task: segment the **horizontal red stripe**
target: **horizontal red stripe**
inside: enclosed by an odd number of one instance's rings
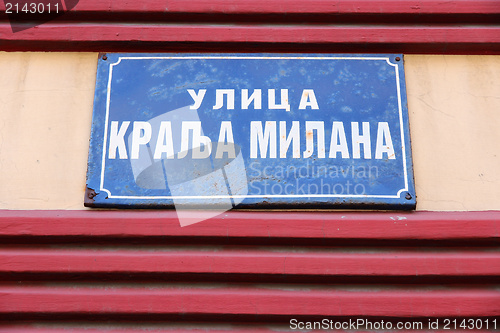
[[[486,239],[500,241],[500,211],[468,212],[291,212],[252,212],[230,211],[219,216],[181,229],[174,211],[86,211],[2,211],[0,213],[0,236],[21,237],[31,236],[142,237],[152,236],[211,237],[227,238],[232,237],[248,238],[337,239],[368,239],[409,240],[413,239],[448,240],[458,239],[481,240]]]
[[[366,0],[345,0],[341,1],[321,0],[310,0],[306,1],[292,0],[276,0],[272,1],[262,0],[247,1],[243,0],[171,0],[167,1],[157,0],[150,0],[146,2],[121,0],[87,0],[79,2],[73,11],[126,12],[194,13],[317,13],[326,14],[349,13],[391,13],[426,14],[485,13],[500,13],[500,7],[497,0],[457,0],[451,1],[429,0],[380,0],[376,1]]]
[[[232,325],[225,329],[215,329],[207,325],[206,329],[176,328],[167,328],[163,329],[153,328],[149,328],[147,324],[140,328],[128,328],[114,329],[103,326],[99,328],[76,328],[70,324],[66,324],[66,328],[43,327],[51,325],[36,323],[29,325],[21,325],[9,324],[0,327],[0,333],[146,333],[205,333],[209,332],[214,333],[227,333],[231,332],[242,333],[261,333],[294,332],[298,330],[285,330],[288,323],[287,321],[285,328],[276,328],[272,329],[260,328],[242,328]],[[421,333],[449,333],[450,330],[424,330],[417,331]],[[484,333],[484,331],[478,330],[471,330],[467,329],[467,333]],[[365,331],[357,330],[356,333],[371,333],[374,331]],[[427,328],[428,321],[421,321],[424,328]],[[408,330],[397,330],[400,333],[415,332]],[[184,326],[193,327],[192,323]],[[489,320],[489,326],[492,326],[491,320]],[[483,326],[487,326],[484,321],[483,319]],[[462,322],[457,321],[457,326]],[[180,326],[178,323],[172,326]],[[387,319],[383,321],[387,324]],[[93,327],[97,326],[93,322]]]
[[[115,329],[109,328],[109,325],[105,325],[99,328],[76,328],[70,324],[65,323],[66,328],[55,328],[53,327],[47,328],[42,324],[39,323],[32,326],[24,325],[10,325],[0,326],[0,333],[208,333],[229,333],[233,332],[240,333],[276,333],[278,330],[261,328],[252,329],[238,328],[232,325],[227,329],[212,329],[209,324],[205,329],[192,329],[193,324],[183,324],[188,328],[164,328],[166,329],[151,328],[146,324],[141,328],[127,328]],[[467,330],[468,333],[477,333],[479,332]],[[439,331],[432,331],[432,333],[444,333]],[[95,322],[88,325],[96,326]],[[180,326],[178,323],[171,326]],[[425,333],[425,331],[421,331],[420,332]],[[281,329],[279,332],[283,332]]]
[[[333,316],[391,316],[396,317],[417,316],[500,316],[500,292],[496,290],[418,291],[359,291],[355,292],[335,290],[286,290],[243,288],[206,289],[190,288],[118,288],[18,287],[0,287],[0,313],[76,313],[99,314],[226,314],[249,315],[310,315]]]
[[[397,252],[376,254],[372,253],[333,253],[311,252],[304,253],[257,251],[236,251],[226,250],[218,252],[185,251],[167,252],[153,252],[124,250],[114,251],[104,251],[62,250],[0,250],[0,272],[63,273],[199,273],[246,274],[287,274],[332,276],[339,275],[388,276],[415,276],[434,275],[457,276],[500,276],[500,254],[479,252],[453,253],[417,253]]]
[[[0,24],[0,50],[15,51],[42,50],[128,52],[168,51],[172,52],[196,50],[207,52],[241,52],[241,45],[226,46],[227,43],[248,45],[248,52],[297,52],[297,45],[307,47],[298,52],[385,53],[419,53],[500,54],[500,27],[497,23],[500,16],[500,6],[498,0],[458,0],[450,1],[428,0],[352,0],[340,1],[321,0],[301,1],[295,0],[257,1],[211,0],[130,1],[124,0],[86,0],[78,3],[72,12],[55,21],[14,33],[6,21]],[[312,44],[329,45],[328,51],[324,47],[306,48]],[[244,25],[235,23],[244,21],[253,23]],[[0,2],[0,11],[4,11],[4,4]],[[184,49],[182,43],[190,44]],[[189,43],[201,43],[195,46]]]
[[[470,43],[474,44],[495,43],[500,43],[500,26],[488,27],[462,27],[444,26],[440,27],[376,26],[278,26],[232,25],[141,25],[109,24],[58,25],[54,24],[43,24],[37,27],[13,33],[9,25],[0,23],[0,38],[5,41],[48,41],[71,42],[94,41],[117,41],[121,42],[130,41],[155,42],[238,42],[285,43],[356,43],[371,44],[382,43],[387,44],[423,43],[432,44],[436,43],[453,44]]]
[[[486,14],[495,14],[500,13],[500,7],[497,0],[457,0],[451,1],[429,0],[381,0],[377,1],[367,0],[346,0],[334,2],[330,0],[308,0],[307,2],[295,0],[276,0],[272,1],[262,0],[247,1],[239,0],[170,0],[166,2],[161,0],[150,0],[146,2],[121,0],[85,0],[78,3],[72,10],[78,12],[131,12],[154,13],[214,13],[237,14],[253,13],[272,14],[286,13],[325,14],[349,14],[353,13],[362,14]],[[0,10],[5,11],[5,4],[0,2]]]

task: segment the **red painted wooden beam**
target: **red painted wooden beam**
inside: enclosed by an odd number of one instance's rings
[[[326,289],[296,290],[264,289],[245,287],[222,288],[146,288],[108,287],[104,288],[18,286],[0,285],[0,313],[20,313],[69,314],[78,313],[97,314],[200,314],[264,315],[343,316],[443,317],[500,316],[500,291],[491,289],[451,290],[446,291],[436,290],[386,290],[350,291]]]
[[[310,0],[306,1],[294,0],[255,0],[251,1],[241,0],[170,0],[166,1],[158,0],[150,0],[146,2],[121,0],[87,0],[79,2],[73,10],[78,11],[121,12],[156,12],[195,13],[289,13],[335,14],[353,13],[376,14],[384,13],[431,14],[438,14],[475,13],[479,14],[500,13],[500,6],[497,0],[454,0],[450,1],[432,0],[345,0],[341,1],[321,0]]]
[[[232,325],[225,329],[212,329],[212,326],[205,329],[179,328],[166,328],[162,329],[158,328],[144,328],[126,328],[116,329],[110,328],[104,325],[99,328],[77,328],[69,326],[68,328],[56,328],[46,324],[40,323],[36,323],[31,325],[23,325],[9,324],[0,326],[0,333],[146,333],[220,333],[228,333],[232,332],[241,333],[266,333],[289,332],[295,332],[298,330],[286,330],[280,327],[279,329],[253,328],[242,328]],[[449,333],[451,330],[428,330],[424,329],[417,331],[421,333]],[[471,330],[467,329],[467,333],[483,333],[486,331],[476,330]],[[368,331],[356,330],[357,333],[371,333],[374,331]],[[415,331],[405,330],[397,330],[401,333],[409,333]],[[423,321],[421,325],[428,325],[428,321]],[[192,323],[186,326],[192,327]],[[458,321],[457,327],[461,322]],[[489,322],[491,327],[491,319]],[[179,324],[171,326],[179,326]]]
[[[208,333],[265,333],[272,333],[283,332],[283,330],[278,331],[273,329],[259,328],[243,328],[232,325],[226,329],[213,329],[208,324],[206,329],[192,329],[193,324],[183,325],[170,325],[172,328],[151,328],[146,324],[146,328],[130,328],[128,327],[119,329],[113,328],[109,328],[109,324],[105,324],[98,328],[80,328],[77,323],[76,327],[70,324],[65,328],[56,328],[50,325],[40,323],[36,323],[31,325],[21,325],[9,324],[0,326],[0,333]],[[479,331],[473,331],[467,330],[468,333],[482,333]],[[432,333],[445,333],[441,331],[432,331]],[[178,328],[178,326],[187,326],[187,328]],[[95,323],[87,325],[95,327]],[[425,331],[421,331],[419,332],[426,333]],[[159,326],[157,324],[152,326]]]
[[[297,46],[317,45],[313,48],[300,50],[300,52],[370,52],[500,54],[500,2],[496,0],[453,0],[449,1],[431,0],[347,0],[341,1],[319,0],[303,1],[295,0],[257,1],[229,0],[171,0],[167,1],[88,0],[80,2],[67,14],[54,21],[13,33],[7,21],[0,22],[0,50],[49,50],[109,52],[113,51],[146,52],[153,50],[185,51],[181,43],[191,43],[187,50],[193,50],[192,42],[201,51],[237,52],[246,44],[252,52],[297,52]],[[5,10],[4,3],[0,1],[0,12]]]
[[[303,239],[371,239],[394,240],[489,240],[500,243],[500,211],[466,212],[291,212],[252,212],[230,211],[219,216],[181,229],[174,211],[91,211],[87,210],[77,211],[0,211],[0,237],[61,236],[105,237],[120,238],[158,236],[185,237],[214,237],[226,239],[232,237],[246,238]]]
[[[414,253],[410,252],[368,253],[329,253],[309,251],[303,253],[262,251],[249,250],[245,251],[225,250],[216,252],[198,251],[159,251],[151,252],[145,251],[119,250],[111,251],[24,249],[2,249],[0,253],[0,273],[156,273],[187,273],[250,274],[336,276],[500,276],[500,254],[485,252],[460,252],[444,253],[426,252]]]
[[[72,23],[52,24],[47,23],[36,27],[13,33],[8,23],[0,23],[0,50],[22,50],[26,51],[31,49],[77,51],[122,51],[145,52],[149,49],[181,47],[183,43],[197,43],[196,50],[206,50],[224,52],[236,52],[229,45],[260,45],[258,50],[266,53],[266,47],[290,46],[279,52],[297,52],[297,47],[293,48],[289,45],[303,46],[302,52],[325,52],[326,48],[307,48],[308,45],[327,45],[329,52],[374,52],[441,53],[500,54],[500,26],[476,25],[450,26],[389,25],[385,26],[375,25],[270,25],[206,24],[140,24],[114,23],[98,24],[94,23],[76,24]],[[209,45],[224,44],[225,48],[214,48]]]
[[[243,0],[193,0],[189,1],[181,0],[150,0],[146,2],[122,0],[87,0],[79,2],[71,11],[85,13],[85,12],[118,13],[122,12],[143,13],[210,13],[233,14],[353,14],[492,14],[500,14],[500,6],[497,0],[452,0],[448,1],[434,0],[344,0],[340,1],[322,0],[310,0],[306,1],[294,0],[276,0],[272,1],[262,0],[247,1]],[[1,1],[0,10],[5,12],[5,4]]]
[[[416,26],[334,26],[327,25],[317,26],[298,26],[293,25],[283,26],[235,25],[180,25],[158,24],[138,25],[116,24],[87,24],[83,25],[69,24],[44,24],[37,27],[13,33],[9,25],[4,23],[0,27],[0,34],[1,42],[12,41],[18,41],[83,42],[87,41],[114,42],[139,41],[144,42],[181,42],[270,43],[291,43],[306,44],[310,43],[343,44],[349,43],[376,44],[403,44],[407,43],[436,44],[483,44],[487,43],[500,44],[500,26],[484,27]]]

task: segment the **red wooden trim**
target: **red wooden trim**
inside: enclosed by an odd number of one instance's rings
[[[122,0],[85,0],[78,3],[71,11],[83,13],[87,12],[116,13],[127,12],[138,13],[209,13],[232,14],[344,14],[496,14],[500,13],[500,7],[497,0],[454,0],[450,1],[432,0],[345,0],[341,1],[321,0],[310,0],[306,1],[292,0],[255,0],[251,1],[239,0],[170,0],[166,1],[160,0],[150,0],[146,2]],[[5,4],[0,1],[0,11],[5,11]]]
[[[33,41],[70,42],[98,41],[103,42],[123,42],[130,41],[153,42],[219,42],[296,43],[300,44],[317,43],[351,43],[374,44],[404,44],[408,43],[443,44],[471,44],[500,43],[500,26],[484,27],[426,26],[365,26],[345,27],[324,25],[320,26],[267,26],[245,25],[156,25],[95,24],[75,25],[44,24],[37,27],[14,33],[8,24],[2,23],[0,27],[0,34],[3,44],[7,41],[20,41],[29,42]]]
[[[49,287],[27,286],[0,286],[0,313],[41,313],[48,314],[52,313],[121,314],[221,314],[248,315],[288,315],[349,316],[376,316],[411,317],[428,316],[440,317],[463,316],[500,316],[500,290],[462,290],[440,291],[435,290],[389,291],[347,291],[323,289],[319,290],[289,290],[246,288],[127,288]]]
[[[83,210],[81,211],[0,211],[0,237],[53,236],[114,237],[136,237],[159,236],[186,237],[218,237],[222,238],[235,237],[245,238],[342,239],[370,239],[405,240],[418,239],[441,240],[481,240],[486,239],[500,241],[500,211],[463,212],[251,212],[229,211],[217,217],[181,229],[174,211],[95,211]]]
[[[157,251],[153,253],[145,251],[119,250],[111,252],[103,250],[99,251],[78,250],[10,249],[0,251],[0,273],[165,273],[208,273],[231,274],[271,274],[275,275],[290,274],[325,276],[439,276],[500,276],[500,254],[484,252],[440,253],[431,252],[417,253],[406,252],[374,253],[328,253],[309,251],[304,253],[259,251],[252,250],[244,251],[225,250],[218,252],[188,251]]]
[[[251,52],[297,52],[297,46],[319,45],[299,52],[457,53],[474,54],[500,54],[500,6],[498,0],[453,0],[449,1],[431,0],[347,0],[341,1],[319,0],[302,1],[296,0],[257,1],[234,0],[163,0],[139,1],[117,0],[87,0],[80,2],[68,13],[54,21],[21,31],[13,33],[7,21],[0,22],[0,50],[47,50],[111,52],[185,51],[194,50],[191,44],[184,50],[182,43],[199,43],[195,48],[200,51],[237,52],[242,49],[241,44],[249,46]],[[0,1],[0,12],[5,10],[4,4]],[[245,25],[240,22],[252,22]]]
[[[62,329],[56,328],[51,328],[39,327],[44,324],[22,325],[8,324],[0,328],[0,333],[208,333],[228,333],[232,332],[241,333],[268,333],[287,332],[283,329],[249,328],[238,328],[232,325],[226,329],[213,329],[209,328],[205,329],[193,329],[169,328],[163,329],[145,328],[129,328],[115,329],[104,327],[98,329],[88,328],[75,328],[70,326]],[[420,333],[449,333],[451,330],[424,330],[426,329],[417,331]],[[467,330],[468,333],[483,333],[486,331],[476,330]],[[398,330],[399,333],[410,333],[415,331],[403,330]],[[373,333],[373,331],[362,331],[360,330],[356,333]],[[425,328],[428,323],[424,321],[423,324]],[[298,330],[289,330],[288,332],[293,332]]]
[[[97,51],[144,52],[149,50],[177,52],[184,51],[239,52],[252,43],[258,45],[245,51],[258,52],[295,52],[302,46],[301,52],[380,52],[476,54],[500,54],[500,26],[476,25],[450,26],[362,25],[337,26],[331,25],[285,25],[185,24],[97,24],[91,23],[81,24],[43,24],[37,27],[13,33],[9,25],[4,23],[0,25],[0,50],[15,51],[43,50],[78,51]],[[198,43],[194,46],[182,48],[183,44]],[[322,49],[318,45],[326,45]],[[231,44],[238,45],[231,48]]]
[[[146,2],[121,0],[87,0],[79,2],[73,10],[80,11],[119,12],[202,13],[293,13],[334,14],[353,13],[376,14],[380,13],[435,14],[477,13],[479,14],[500,13],[500,7],[497,0],[456,0],[452,1],[430,0],[345,0],[341,1],[321,0],[310,0],[306,1],[292,0],[255,0],[251,1],[241,0],[171,0],[167,1],[157,0],[150,0]]]
[[[132,328],[110,329],[105,324],[100,328],[75,328],[70,325],[66,328],[49,328],[39,327],[44,324],[39,323],[33,326],[23,325],[11,325],[11,324],[0,327],[0,333],[208,333],[206,332],[215,333],[271,333],[284,332],[281,330],[278,331],[273,329],[257,328],[253,329],[237,328],[232,325],[232,326],[227,329],[213,329],[209,328],[205,329],[175,328],[158,329],[150,328]],[[473,331],[467,330],[468,333],[483,333],[479,331]],[[442,331],[432,331],[432,333],[445,333]],[[192,324],[185,325],[184,326],[190,327]],[[422,333],[428,333],[424,331],[418,331]],[[180,326],[178,324],[174,326]]]

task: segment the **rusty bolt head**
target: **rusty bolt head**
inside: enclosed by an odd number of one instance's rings
[[[412,196],[408,191],[405,196],[405,199],[410,200],[412,199]]]
[[[107,60],[107,56],[105,55],[103,55],[102,58],[103,60]]]

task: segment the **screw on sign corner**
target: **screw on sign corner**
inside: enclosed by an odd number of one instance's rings
[[[79,0],[4,0],[5,12],[9,21],[13,33],[14,33],[35,27],[53,20],[61,16],[72,9],[78,4]]]
[[[84,200],[84,206],[88,207],[92,207],[94,203],[94,199],[97,195],[97,194],[94,189],[87,187],[86,188]]]

